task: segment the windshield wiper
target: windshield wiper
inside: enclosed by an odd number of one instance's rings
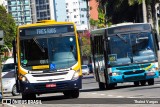
[[[118,37],[126,43],[128,43],[120,34],[116,34],[117,38]]]
[[[35,37],[33,39],[34,41],[43,53],[44,52],[45,52],[44,48],[42,47]]]

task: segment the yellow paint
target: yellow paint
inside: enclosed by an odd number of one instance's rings
[[[38,66],[32,66],[32,68],[33,70],[38,69],[48,69],[49,67],[49,65],[42,65]]]
[[[151,65],[143,69],[145,70],[149,70],[152,66],[154,64],[149,64]]]

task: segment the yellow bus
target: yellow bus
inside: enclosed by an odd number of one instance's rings
[[[81,62],[79,42],[75,24],[71,22],[57,22],[53,20],[43,20],[33,24],[23,25],[18,27],[18,31],[16,39],[16,51],[14,56],[17,57],[17,68],[16,72],[17,76],[16,82],[17,86],[17,91],[22,93],[22,99],[35,99],[37,94],[41,94],[59,92],[63,92],[64,96],[74,98],[78,98],[79,96],[79,90],[82,86],[82,79]]]

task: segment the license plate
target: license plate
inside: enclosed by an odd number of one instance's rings
[[[46,84],[47,89],[48,88],[51,88],[56,87],[56,84]]]

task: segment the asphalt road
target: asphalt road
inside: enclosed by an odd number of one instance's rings
[[[62,93],[45,94],[37,97],[37,101],[42,101],[40,102],[44,105],[23,105],[23,107],[43,107],[45,104],[45,107],[53,107],[53,103],[54,105],[54,107],[79,107],[83,106],[90,107],[99,107],[104,106],[109,107],[107,106],[114,107],[116,106],[121,107],[132,107],[130,106],[137,107],[160,107],[160,78],[155,79],[155,85],[150,86],[146,85],[147,86],[140,86],[136,87],[132,84],[134,83],[119,83],[117,87],[115,89],[109,90],[99,90],[97,82],[94,80],[93,75],[88,75],[90,76],[84,76],[82,83],[83,83],[82,88],[80,91],[80,95],[78,99],[66,99],[63,95]],[[10,94],[5,94],[5,98],[8,99],[12,98],[15,99],[21,99],[21,96],[18,96],[14,97]],[[11,105],[14,107],[22,107],[22,105]],[[9,106],[4,105],[7,107]]]

